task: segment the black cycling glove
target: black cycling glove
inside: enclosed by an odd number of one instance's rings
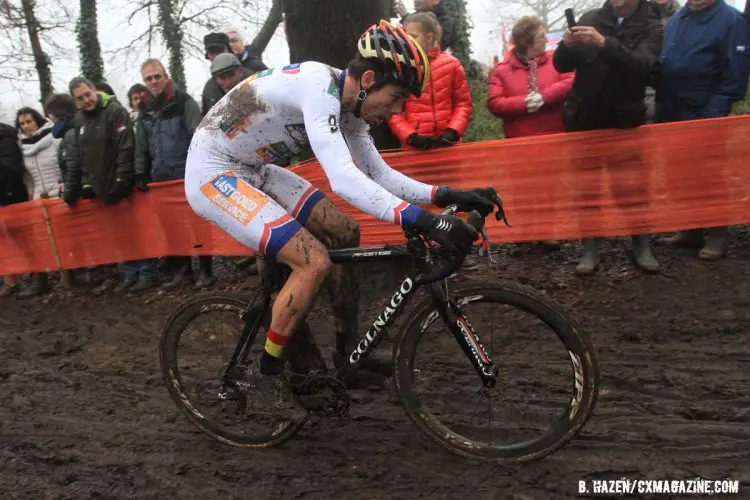
[[[414,226],[430,240],[439,244],[453,255],[464,256],[469,253],[473,242],[479,238],[479,233],[462,219],[458,217],[450,215],[436,215],[424,210],[423,210],[417,218]]]
[[[435,205],[442,208],[452,204],[458,204],[458,211],[469,212],[474,209],[484,217],[493,212],[495,206],[492,195],[496,196],[496,192],[491,188],[482,189],[478,188],[470,190],[455,190],[451,189],[446,186],[440,186],[437,190],[435,197]]]

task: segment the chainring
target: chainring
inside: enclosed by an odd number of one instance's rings
[[[351,397],[345,385],[337,379],[329,376],[315,373],[306,376],[304,380],[299,384],[295,391],[301,403],[311,414],[322,417],[329,418],[335,418],[343,416],[347,413],[351,405]]]

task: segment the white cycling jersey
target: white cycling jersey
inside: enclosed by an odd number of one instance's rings
[[[204,118],[193,136],[186,164],[185,189],[189,203],[198,214],[219,226],[241,242],[264,254],[275,254],[299,229],[323,195],[307,181],[273,163],[286,164],[291,157],[310,147],[322,166],[334,193],[357,208],[381,220],[399,224],[412,224],[421,210],[412,204],[429,204],[433,202],[437,187],[416,181],[390,168],[383,160],[372,141],[367,123],[340,108],[345,72],[317,62],[306,62],[259,72],[240,83],[219,101]]]

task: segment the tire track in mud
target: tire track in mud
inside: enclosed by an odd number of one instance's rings
[[[218,444],[192,427],[168,398],[158,367],[158,333],[167,315],[185,296],[167,296],[54,299],[49,303],[9,301],[0,302],[0,495],[4,498],[82,499],[86,498],[183,499],[239,498],[300,499],[329,498],[393,499],[437,498],[518,499],[574,498],[577,480],[627,477],[687,479],[697,477],[742,479],[741,493],[750,491],[750,314],[750,240],[743,232],[726,261],[704,264],[685,252],[655,249],[666,273],[648,277],[633,271],[616,240],[605,243],[601,274],[586,280],[571,276],[577,249],[569,244],[562,252],[549,254],[530,249],[510,258],[503,250],[495,255],[494,275],[530,283],[562,303],[591,335],[600,357],[602,393],[595,412],[580,438],[542,462],[506,468],[466,460],[447,453],[420,435],[390,390],[378,393],[356,392],[350,419],[312,422],[296,438],[277,449],[253,452]],[[392,279],[393,286],[376,292],[363,286],[363,322],[368,323],[398,280]],[[316,312],[312,325],[320,346],[333,346],[332,322]],[[527,350],[528,362],[534,362],[534,349]]]

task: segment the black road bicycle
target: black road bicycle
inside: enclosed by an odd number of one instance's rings
[[[406,232],[406,245],[332,250],[328,253],[334,264],[400,259],[411,259],[411,270],[346,361],[332,374],[315,371],[293,375],[294,392],[309,414],[297,422],[270,415],[269,406],[252,409],[254,384],[247,370],[262,351],[271,314],[272,294],[280,289],[289,273],[288,267],[251,300],[236,294],[214,293],[194,298],[179,307],[166,323],[160,343],[160,360],[164,381],[173,400],[192,424],[217,440],[233,446],[259,448],[282,444],[300,431],[310,416],[339,417],[345,414],[353,401],[343,381],[372,352],[421,286],[426,288],[427,295],[409,316],[393,343],[393,380],[400,403],[421,432],[446,449],[462,456],[503,463],[515,463],[541,459],[565,445],[580,432],[593,411],[597,399],[599,372],[596,353],[588,339],[559,305],[530,286],[495,279],[453,286],[447,277],[458,271],[464,259],[449,261],[435,246],[416,233]],[[478,402],[474,408],[488,404],[491,412],[493,395],[500,398],[505,391],[537,391],[539,387],[503,386],[513,369],[499,375],[511,358],[501,353],[490,353],[480,339],[493,333],[473,328],[473,319],[483,319],[464,312],[476,305],[486,305],[491,312],[508,306],[532,317],[556,335],[544,335],[554,343],[553,351],[562,356],[567,388],[558,391],[564,403],[552,409],[545,398],[535,405],[535,410],[548,414],[549,425],[531,438],[515,443],[498,442],[498,431],[477,432],[476,425],[465,422],[469,407],[459,409],[458,424],[447,424],[447,407],[453,407],[458,395],[441,389],[449,382],[458,381],[460,389],[468,389]],[[196,373],[196,367],[205,362],[213,348],[198,348],[184,338],[188,329],[213,312],[226,314],[235,324],[226,335],[220,332],[223,321],[210,320],[202,337],[214,344],[225,338],[233,352],[195,382],[185,381]],[[490,250],[482,216],[472,211],[467,222],[482,233],[484,253]],[[438,374],[431,378],[423,375],[436,358],[451,355],[453,360],[441,365]],[[547,368],[542,358],[537,365],[525,367],[529,376]],[[239,426],[264,424],[262,431],[239,432]],[[421,390],[421,381],[438,380],[438,389]],[[196,408],[197,403],[220,413],[210,418]],[[496,218],[508,224],[498,197]],[[440,334],[426,334],[432,325],[445,327]],[[440,343],[436,348],[421,347],[433,339]],[[456,205],[448,207],[443,213],[457,213]],[[443,372],[452,366],[457,372],[448,376]],[[417,360],[426,359],[424,368],[417,368]],[[447,397],[444,403],[435,402],[441,393]],[[526,352],[536,345],[521,345]],[[500,324],[507,326],[507,315]],[[529,427],[523,423],[517,429]]]

